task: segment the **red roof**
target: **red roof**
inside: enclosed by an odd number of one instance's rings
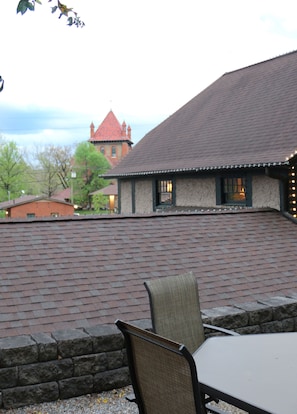
[[[126,130],[126,126],[125,122],[121,125],[117,119],[112,111],[110,111],[105,118],[96,131],[92,137],[91,135],[90,141],[110,141],[127,139]]]

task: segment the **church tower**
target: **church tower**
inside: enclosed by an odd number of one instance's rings
[[[93,122],[91,123],[90,128],[90,136],[89,141],[96,146],[98,150],[104,155],[109,162],[112,167],[118,164],[118,163],[132,148],[133,143],[131,140],[131,127],[124,122],[121,125],[115,116],[112,109],[107,115],[103,121],[99,126],[96,131]]]

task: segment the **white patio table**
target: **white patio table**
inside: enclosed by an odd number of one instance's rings
[[[280,333],[234,336],[218,337],[212,337],[206,340],[194,354],[194,358],[197,368],[198,377],[202,392],[217,398],[240,408],[252,414],[297,414],[297,332],[292,333]]]

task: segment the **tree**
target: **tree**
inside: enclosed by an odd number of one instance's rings
[[[82,27],[85,25],[84,23],[77,14],[72,8],[68,8],[67,5],[63,4],[58,0],[56,0],[56,5],[52,7],[51,6],[52,12],[53,13],[55,13],[58,9],[60,13],[59,18],[63,16],[67,17],[67,24],[70,26]],[[28,11],[28,10],[33,11],[35,10],[35,4],[37,3],[41,5],[43,3],[39,0],[19,0],[19,2],[17,8],[17,13],[21,13],[22,15]],[[47,0],[50,2],[53,0]]]
[[[74,160],[73,169],[76,173],[76,178],[73,183],[74,193],[74,199],[75,203],[83,207],[86,207],[90,205],[89,200],[89,193],[105,187],[109,182],[102,178],[100,176],[110,169],[110,165],[104,156],[104,155],[99,152],[94,145],[88,142],[81,142],[77,147],[74,156]]]
[[[50,145],[37,150],[36,157],[39,165],[38,166],[39,176],[42,193],[50,197],[59,189],[65,189],[69,187],[69,178],[71,169],[72,151],[70,146],[59,147],[59,146]]]
[[[94,211],[98,213],[108,205],[109,200],[108,196],[105,195],[101,193],[96,193],[98,194],[94,194],[92,198],[92,205],[94,209]]]
[[[20,151],[15,143],[11,141],[7,143],[3,141],[0,144],[0,196],[1,200],[5,200],[18,197],[22,194],[22,191],[24,187],[24,178],[27,172],[28,167],[23,158]]]

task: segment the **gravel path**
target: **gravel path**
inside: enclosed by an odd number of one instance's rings
[[[82,414],[138,414],[137,404],[129,402],[125,399],[126,395],[131,393],[131,387],[127,387],[125,388],[102,393],[89,395],[53,402],[44,403],[16,409],[0,410],[0,414]],[[229,413],[236,414],[247,413],[245,412],[220,402],[219,407]]]

